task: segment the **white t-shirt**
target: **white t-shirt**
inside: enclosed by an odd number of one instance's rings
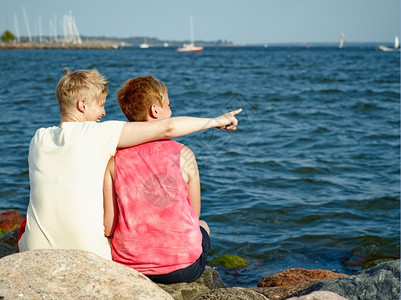
[[[104,237],[103,214],[103,195],[102,191],[104,172],[108,161],[115,153],[124,122],[118,121],[108,121],[103,123],[89,122],[65,122],[59,127],[42,128],[37,131],[30,143],[28,162],[29,162],[30,200],[27,211],[27,221],[25,231],[19,242],[20,251],[39,249],[79,249],[89,251],[107,259],[111,259],[111,251],[108,239]]]

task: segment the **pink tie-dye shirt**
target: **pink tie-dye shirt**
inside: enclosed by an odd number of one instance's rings
[[[118,205],[118,223],[111,239],[113,259],[146,275],[159,275],[168,273],[188,266],[195,262],[202,253],[202,235],[200,231],[198,216],[188,197],[188,187],[182,176],[180,168],[180,158],[183,145],[171,140],[162,140],[148,143],[134,147],[120,150],[115,155],[115,174],[114,183]]]

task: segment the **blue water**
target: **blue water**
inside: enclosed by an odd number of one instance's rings
[[[206,48],[203,53],[191,54],[176,53],[174,49],[72,50],[0,50],[0,210],[17,209],[24,215],[29,199],[29,187],[27,157],[30,139],[38,127],[55,125],[59,123],[58,106],[53,92],[65,66],[73,70],[96,68],[110,80],[105,120],[117,119],[125,120],[116,103],[116,91],[128,78],[150,74],[155,75],[167,85],[174,115],[214,116],[241,106],[244,110],[239,116],[239,129],[235,132],[209,130],[178,139],[192,149],[197,156],[202,184],[202,218],[209,223],[212,233],[211,259],[222,254],[235,254],[250,260],[251,266],[237,270],[217,269],[228,286],[256,286],[257,281],[264,276],[292,267],[321,268],[351,274],[360,269],[360,262],[367,258],[384,256],[399,257],[400,250],[400,53],[379,52],[372,46],[340,49],[327,47],[305,49],[301,47],[237,48]]]

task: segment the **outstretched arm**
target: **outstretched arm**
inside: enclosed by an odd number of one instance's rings
[[[150,122],[128,122],[124,125],[118,144],[118,148],[125,148],[141,144],[150,141],[162,139],[178,137],[190,134],[199,131],[212,128],[216,128],[230,130],[235,130],[238,123],[238,121],[234,116],[243,110],[238,108],[238,110],[230,112],[215,118],[177,117]]]

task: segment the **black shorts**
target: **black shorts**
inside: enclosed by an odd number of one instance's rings
[[[202,234],[202,253],[198,259],[191,265],[182,269],[177,270],[170,273],[165,274],[161,275],[145,275],[154,282],[159,283],[165,284],[169,284],[183,282],[190,282],[194,281],[200,277],[203,273],[206,265],[207,256],[210,248],[210,238],[206,230],[200,225],[200,229]]]

